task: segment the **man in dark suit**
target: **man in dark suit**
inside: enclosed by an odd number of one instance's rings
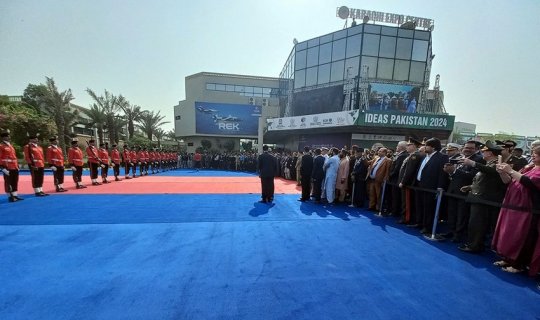
[[[355,161],[353,169],[351,172],[351,179],[353,183],[352,191],[352,204],[356,207],[360,208],[364,207],[367,196],[367,191],[365,178],[367,174],[367,170],[369,165],[369,161],[364,157],[364,148],[357,148],[355,151]]]
[[[325,161],[325,157],[321,153],[321,149],[315,149],[315,156],[313,160],[313,167],[312,171],[311,176],[313,183],[313,196],[316,203],[320,203],[321,199],[322,187],[322,182],[324,181],[325,175],[323,168]]]
[[[401,224],[410,223],[410,227],[418,225],[416,221],[415,216],[410,213],[415,211],[415,197],[414,190],[409,187],[414,186],[415,177],[422,162],[424,157],[417,149],[423,144],[420,141],[410,138],[406,148],[408,155],[404,160],[400,169],[398,179],[399,183],[399,187],[401,190],[402,200],[401,219],[397,222]]]
[[[476,162],[485,163],[481,156],[477,152],[478,147],[476,141],[467,141],[463,147],[461,154],[454,155],[449,158],[449,163],[445,164],[444,170],[449,176],[449,185],[447,191],[449,194],[453,194],[459,197],[465,197],[467,193],[460,191],[462,187],[471,185],[473,179],[478,171],[476,168],[459,163],[462,158],[468,158]],[[452,242],[463,242],[466,238],[470,212],[470,205],[462,198],[447,196],[448,206],[448,231],[444,236],[451,239]],[[447,147],[448,151],[459,146],[450,143]]]
[[[276,160],[275,157],[268,152],[268,146],[264,144],[263,148],[263,152],[258,158],[258,167],[259,175],[261,180],[262,198],[260,202],[265,203],[273,201],[274,195],[274,177],[277,170]]]
[[[485,204],[485,201],[493,203],[501,203],[505,195],[506,187],[499,174],[496,170],[496,165],[503,149],[502,147],[493,142],[488,140],[482,150],[486,165],[469,159],[462,159],[464,165],[475,167],[479,172],[474,176],[472,184],[461,189],[464,192],[469,192],[467,198],[467,202],[471,204],[469,224],[468,227],[468,243],[459,247],[460,250],[472,253],[481,253],[484,249],[484,241],[487,234],[493,230],[497,221],[500,208],[493,205]]]
[[[408,154],[406,150],[407,146],[407,141],[399,141],[396,148],[396,153],[393,160],[392,165],[390,169],[389,180],[391,190],[391,210],[390,215],[395,217],[400,216],[401,212],[402,204],[401,206],[402,199],[401,190],[399,187],[399,176],[401,167],[404,161],[408,156]]]
[[[426,156],[419,167],[416,177],[416,185],[420,188],[432,190],[430,191],[416,191],[416,198],[417,202],[416,211],[416,222],[422,226],[421,233],[426,234],[431,234],[434,220],[436,204],[436,191],[440,188],[445,189],[447,185],[448,176],[443,170],[444,165],[448,162],[448,156],[439,152],[442,148],[440,140],[434,138],[426,140],[425,147]]]
[[[310,199],[311,191],[311,176],[313,169],[313,158],[310,153],[310,147],[304,147],[304,152],[300,159],[301,159],[300,174],[300,178],[302,189],[302,195],[299,201],[303,202]]]

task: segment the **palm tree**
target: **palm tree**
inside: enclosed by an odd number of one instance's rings
[[[126,99],[121,96],[120,95],[118,103],[119,107],[123,110],[125,118],[128,128],[128,134],[129,138],[133,137],[135,129],[135,122],[139,121],[142,114],[142,110],[140,106],[130,104]]]
[[[172,141],[179,141],[178,137],[176,135],[174,130],[169,130],[169,131],[165,133],[165,137]]]
[[[119,139],[118,139],[120,128],[116,127],[116,121],[115,119],[117,116],[116,112],[120,109],[118,102],[119,98],[115,96],[106,90],[105,89],[104,95],[98,96],[95,92],[88,88],[87,87],[87,92],[95,102],[105,115],[105,121],[106,123],[105,128],[107,129],[109,136],[109,142],[112,144],[117,143]]]
[[[103,111],[101,107],[94,103],[89,109],[83,109],[83,113],[89,117],[89,121],[86,125],[87,128],[96,128],[97,130],[98,138],[99,142],[105,141],[103,139],[104,128],[107,120],[105,112]]]
[[[158,128],[154,130],[154,133],[153,133],[156,138],[157,142],[157,147],[160,148],[161,146],[161,142],[165,136],[165,131],[163,129],[159,128]]]
[[[144,111],[141,117],[137,126],[146,136],[151,141],[155,132],[158,128],[164,124],[169,123],[168,121],[161,121],[166,117],[161,115],[160,116],[160,112],[154,113],[154,111]]]
[[[68,121],[74,121],[74,117],[65,116],[70,112],[70,103],[74,98],[70,89],[62,92],[59,92],[53,78],[46,77],[46,90],[42,98],[44,108],[53,118],[56,125],[57,133],[61,138],[59,140],[60,146],[66,155],[66,145],[69,145],[70,136],[65,134],[67,126],[68,129],[71,125]]]

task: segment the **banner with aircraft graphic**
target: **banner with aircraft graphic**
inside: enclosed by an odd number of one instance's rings
[[[196,134],[215,134],[227,136],[257,136],[258,130],[258,122],[261,115],[261,107],[254,105],[228,104],[221,103],[195,102]]]

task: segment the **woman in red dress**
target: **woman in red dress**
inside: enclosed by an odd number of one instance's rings
[[[532,151],[532,163],[525,167],[519,172],[514,171],[510,165],[504,163],[497,165],[497,170],[505,182],[509,184],[502,206],[492,242],[493,248],[503,259],[493,264],[502,267],[504,271],[515,273],[520,272],[529,266],[529,276],[535,276],[540,270],[540,197],[540,146]]]

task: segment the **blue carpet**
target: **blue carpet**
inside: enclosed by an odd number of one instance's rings
[[[344,206],[319,206],[309,203],[298,203],[296,195],[277,195],[275,205],[257,203],[258,195],[67,195],[28,199],[14,204],[0,203],[0,319],[535,319],[540,317],[539,291],[532,280],[523,275],[509,275],[492,266],[493,256],[489,254],[475,256],[459,252],[452,243],[430,243],[413,231],[394,224],[392,220]]]

